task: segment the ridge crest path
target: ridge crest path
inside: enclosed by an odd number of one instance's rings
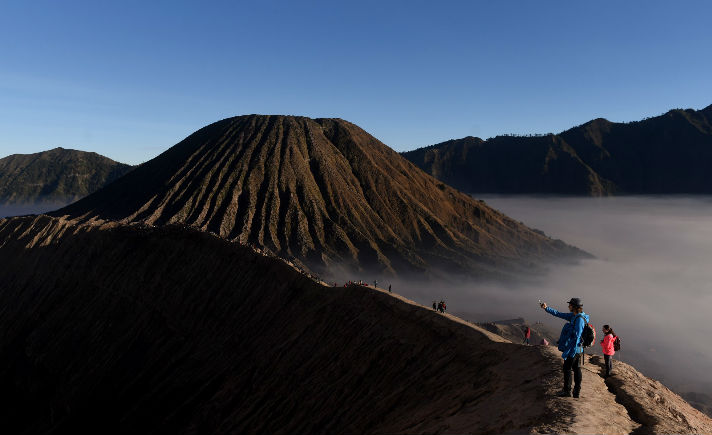
[[[521,352],[514,351],[512,357],[499,370],[505,376],[525,378],[524,383],[537,385],[533,391],[522,394],[513,389],[511,400],[522,403],[522,416],[530,416],[527,408],[536,403],[543,403],[542,419],[533,421],[534,425],[529,428],[530,433],[607,434],[628,434],[635,433],[643,426],[631,417],[627,408],[618,402],[616,395],[609,390],[602,376],[602,365],[596,363],[595,357],[587,356],[583,372],[583,387],[580,399],[556,397],[556,393],[561,389],[561,356],[554,346],[526,346],[514,343],[502,337],[454,315],[447,313],[441,314],[433,312],[433,315],[441,316],[448,320],[472,329],[495,343],[506,344]],[[364,287],[390,296],[402,302],[431,311],[432,309],[395,293],[380,288]],[[506,415],[501,417],[512,420],[518,416]],[[468,429],[463,425],[463,431]],[[446,429],[445,433],[452,432]]]
[[[605,434],[665,434],[692,433],[707,434],[712,433],[712,420],[659,382],[645,376],[626,363],[616,361],[614,371],[617,375],[603,379],[604,365],[602,357],[595,355],[586,355],[586,364],[582,367],[583,385],[580,399],[556,397],[556,393],[561,389],[561,353],[553,346],[526,346],[515,343],[450,313],[432,313],[473,329],[491,341],[525,348],[522,355],[516,355],[505,364],[506,371],[513,377],[522,376],[526,385],[532,382],[540,386],[535,397],[521,397],[523,414],[527,413],[526,406],[538,400],[543,400],[547,421],[536,422],[530,429],[530,433]],[[380,288],[364,287],[390,296],[408,304],[432,311],[432,309],[395,293]],[[535,373],[538,379],[532,380],[531,372]],[[512,400],[517,399],[517,394],[513,392]]]

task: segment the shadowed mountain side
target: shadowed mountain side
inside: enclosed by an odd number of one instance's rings
[[[712,165],[712,105],[702,110],[672,110],[663,115],[632,123],[615,123],[599,118],[556,135],[534,136],[499,136],[486,141],[472,137],[453,140],[403,153],[404,156],[428,173],[461,190],[471,193],[527,194],[532,193],[565,194],[600,196],[616,194],[645,194],[712,193],[712,179],[709,175]]]
[[[481,331],[383,293],[359,287],[346,289],[321,287],[281,262],[199,232],[173,227],[155,229],[122,227],[114,225],[76,227],[56,219],[40,217],[0,221],[0,282],[0,330],[0,418],[13,433],[76,432],[99,429],[107,433],[373,433],[457,431],[502,432],[535,425],[547,411],[533,399],[543,392],[531,378],[546,368],[532,369],[528,376],[510,377],[526,361],[543,361],[540,354],[509,358],[514,346],[492,341]],[[533,406],[522,412],[519,397],[529,397]],[[490,419],[494,412],[516,417]]]
[[[544,260],[581,257],[581,251],[539,234],[479,202],[435,180],[357,126],[339,119],[312,119],[303,117],[249,115],[222,120],[201,129],[164,153],[92,195],[52,214],[87,220],[112,220],[160,225],[180,223],[214,233],[226,239],[254,245],[320,273],[332,265],[394,273],[424,272],[440,268],[468,274],[500,273],[516,266],[527,267]]]
[[[475,193],[527,193],[584,194],[598,196],[612,193],[615,189],[613,183],[600,177],[585,163],[568,144],[555,134],[538,137],[522,137],[500,136],[485,141],[474,137],[452,140],[428,147],[404,153],[403,155],[422,169],[440,180],[466,192]]]
[[[712,179],[709,175],[712,168],[712,105],[702,110],[672,110],[663,115],[632,123],[614,123],[600,118],[564,132],[558,135],[573,147],[581,158],[585,161],[603,178],[610,179],[621,193],[654,193],[659,194],[682,193],[712,193]]]
[[[16,154],[0,159],[0,204],[25,204],[50,203],[59,206],[65,205],[89,194],[130,171],[132,166],[120,163],[95,153],[59,148],[33,154]]]
[[[316,284],[280,261],[198,231],[174,226],[155,228],[111,224],[77,226],[64,220],[42,216],[0,220],[0,331],[0,419],[5,430],[14,433],[213,433],[497,433],[514,432],[629,433],[639,426],[609,392],[598,374],[585,372],[586,392],[579,402],[553,397],[560,384],[560,360],[551,347],[515,345],[450,315],[442,315],[386,292],[359,287],[331,288]],[[712,424],[685,403],[671,401],[673,410],[699,426],[670,423],[684,432],[705,432]],[[642,395],[643,410],[657,405]]]

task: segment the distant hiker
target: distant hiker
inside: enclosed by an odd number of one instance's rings
[[[615,348],[614,344],[617,338],[612,328],[608,325],[604,325],[602,329],[604,333],[604,338],[601,342],[602,350],[604,355],[605,367],[606,370],[605,375],[606,378],[611,376],[612,366],[612,357],[615,353]]]
[[[392,291],[391,288],[391,284],[389,284],[388,289],[389,293],[393,292]]]
[[[589,320],[589,316],[583,312],[583,304],[580,298],[571,298],[568,302],[569,313],[563,313],[549,307],[543,302],[540,304],[541,308],[550,314],[568,321],[562,329],[560,338],[558,344],[558,349],[562,351],[563,365],[563,388],[557,395],[561,397],[571,397],[571,373],[573,370],[574,378],[573,398],[579,398],[581,387],[582,374],[580,366],[583,358],[582,335]]]
[[[437,311],[437,304],[435,300],[433,300],[432,305],[433,310]]]
[[[445,313],[446,309],[446,304],[444,300],[440,300],[437,305],[437,311],[442,312],[440,313]]]
[[[378,287],[377,286],[377,280],[374,280],[374,288]]]
[[[530,344],[531,330],[529,326],[527,326],[524,332],[524,339],[523,343],[527,344],[528,345]]]

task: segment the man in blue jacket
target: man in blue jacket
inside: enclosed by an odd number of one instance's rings
[[[571,397],[571,373],[573,370],[574,376],[573,398],[579,398],[581,386],[582,374],[580,365],[583,351],[582,342],[582,334],[585,326],[589,321],[589,316],[583,312],[583,304],[580,298],[571,298],[568,302],[569,313],[562,313],[552,308],[548,307],[546,303],[541,303],[541,307],[548,313],[566,320],[570,322],[562,328],[562,332],[559,342],[559,348],[562,352],[564,385],[562,391],[557,395],[561,397]]]

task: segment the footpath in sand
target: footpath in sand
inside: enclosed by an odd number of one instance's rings
[[[553,346],[526,346],[512,343],[502,337],[452,315],[432,313],[456,323],[469,326],[493,341],[509,344],[509,357],[494,369],[503,376],[497,378],[499,384],[490,386],[501,393],[492,393],[489,410],[480,408],[476,413],[481,418],[483,410],[494,421],[499,421],[504,433],[525,431],[533,433],[608,434],[712,434],[712,420],[660,383],[643,375],[631,366],[619,361],[614,362],[614,376],[604,379],[603,357],[586,355],[582,371],[583,376],[581,398],[557,398],[556,393],[561,390],[562,378],[560,352]],[[467,407],[463,408],[449,419],[447,427],[442,433],[472,433],[472,427],[482,428],[482,421],[474,421],[467,417]],[[520,412],[502,414],[500,399],[520,404]],[[390,294],[395,298],[412,305],[420,305],[399,295]],[[488,429],[496,429],[497,424],[490,424]]]

